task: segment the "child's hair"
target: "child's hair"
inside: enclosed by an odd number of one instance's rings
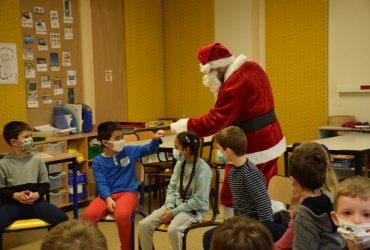
[[[11,145],[10,142],[11,139],[18,139],[19,134],[24,131],[32,131],[32,129],[27,123],[20,121],[13,121],[6,124],[3,129],[3,136],[8,145]]]
[[[98,125],[98,138],[100,141],[104,140],[108,140],[112,137],[111,136],[114,131],[122,131],[122,128],[119,123],[112,121],[107,121],[109,122],[104,122]]]
[[[236,216],[228,219],[222,224],[216,228],[212,237],[211,245],[210,250],[222,250],[226,249],[241,250],[269,250],[273,249],[273,240],[271,235],[267,228],[260,222],[249,218],[244,216]]]
[[[359,198],[364,201],[366,201],[370,199],[370,179],[366,177],[360,176],[353,176],[355,177],[348,178],[339,184],[334,196],[334,209],[337,210],[338,204],[338,200],[341,196],[353,198]]]
[[[68,220],[70,221],[63,222],[59,224],[51,230],[49,234],[45,237],[40,250],[107,250],[106,240],[104,236],[97,227],[89,222],[81,220]]]
[[[313,142],[307,142],[302,144],[295,148],[289,160],[289,174],[296,179],[300,186],[313,191],[314,190],[322,187],[325,183],[328,169],[330,165],[328,154],[324,148],[320,144]]]
[[[247,140],[245,134],[239,127],[235,126],[230,126],[228,127],[223,129],[215,135],[215,142],[216,142],[224,149],[229,148],[238,156],[242,156],[245,154],[247,147]]]
[[[177,135],[177,138],[179,143],[182,147],[183,149],[188,148],[189,148],[190,152],[194,157],[193,165],[190,177],[187,185],[184,190],[183,185],[183,178],[185,170],[185,167],[186,161],[184,161],[181,168],[180,177],[180,197],[184,200],[186,200],[186,195],[191,184],[193,178],[195,174],[197,159],[198,159],[198,155],[199,145],[200,147],[199,139],[197,135],[191,132],[182,132]]]

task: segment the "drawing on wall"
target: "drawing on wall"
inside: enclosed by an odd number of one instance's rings
[[[52,104],[52,99],[49,93],[44,93],[43,92],[42,97],[43,104]]]
[[[62,81],[60,77],[58,76],[57,75],[54,79],[54,95],[61,95],[63,94]]]
[[[33,63],[25,63],[25,78],[29,79],[30,78],[35,78],[36,74],[35,69]]]
[[[21,22],[21,26],[25,28],[33,28],[33,26],[32,13],[28,11],[23,11],[22,13]]]
[[[38,6],[34,6],[33,9],[35,11],[32,11],[36,14],[44,14],[44,7]]]
[[[23,60],[33,60],[33,53],[32,48],[23,48]]]
[[[73,23],[72,11],[71,0],[63,0],[64,17],[64,19],[63,17],[64,23]]]
[[[36,59],[37,63],[36,68],[38,72],[46,72],[48,70],[47,63],[45,58],[38,58]]]
[[[14,43],[0,43],[0,84],[17,84],[18,82],[18,66],[17,57],[16,44]]]

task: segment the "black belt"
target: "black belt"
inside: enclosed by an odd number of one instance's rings
[[[274,110],[271,111],[260,116],[254,118],[250,120],[236,124],[236,126],[240,127],[244,132],[246,134],[256,131],[265,127],[271,124],[277,120]]]

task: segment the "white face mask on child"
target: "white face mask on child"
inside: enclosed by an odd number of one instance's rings
[[[22,144],[21,143],[20,149],[23,151],[27,151],[31,149],[32,147],[33,142],[33,138],[31,137],[27,137],[29,138],[24,138],[21,140],[20,140]]]
[[[124,139],[117,141],[114,142],[110,141],[109,142],[113,144],[113,147],[109,147],[114,151],[116,152],[120,152],[124,149],[125,143]]]
[[[358,245],[362,248],[360,249],[365,249],[370,248],[370,223],[367,223],[357,224],[341,219],[337,216],[338,218],[339,226],[337,231],[346,239],[351,240],[354,244]]]

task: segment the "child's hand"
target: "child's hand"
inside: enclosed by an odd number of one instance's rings
[[[163,130],[159,130],[154,134],[153,138],[154,140],[158,140],[165,135],[165,131]]]
[[[25,192],[27,191],[23,191],[21,192],[17,192],[13,193],[13,197],[12,195],[13,199],[14,199],[18,201],[23,204],[26,204],[28,197],[27,193]]]
[[[165,212],[161,215],[161,219],[164,224],[169,224],[174,217],[172,211],[172,209],[171,208],[167,208]]]
[[[116,206],[116,204],[114,200],[110,197],[109,196],[106,200],[107,206],[108,211],[112,213],[114,213]]]
[[[27,195],[27,199],[26,203],[28,204],[32,204],[37,200],[41,197],[40,196],[38,192],[34,192],[28,191]]]

